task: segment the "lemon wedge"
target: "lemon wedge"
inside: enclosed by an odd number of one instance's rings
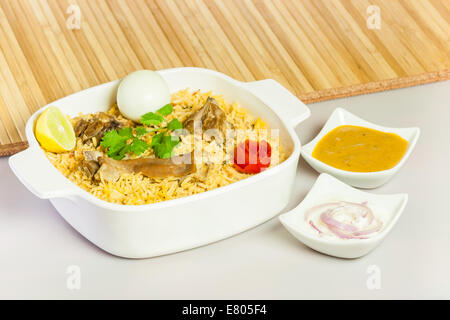
[[[76,141],[74,130],[68,119],[57,107],[51,106],[44,111],[39,117],[36,124],[35,131],[36,138],[44,149],[51,152],[58,153],[66,152],[74,149]]]

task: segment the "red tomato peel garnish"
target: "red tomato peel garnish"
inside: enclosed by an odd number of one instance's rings
[[[258,173],[264,170],[270,166],[271,158],[271,147],[269,143],[265,140],[257,141],[247,139],[245,142],[238,144],[234,151],[234,166],[239,172],[248,173]]]

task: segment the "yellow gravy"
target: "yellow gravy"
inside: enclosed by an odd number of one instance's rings
[[[359,126],[345,125],[336,128],[325,135],[318,143],[313,151],[312,156],[317,159],[329,165],[339,169],[355,172],[372,172],[390,169],[398,163],[406,152],[408,146],[408,142],[397,134],[384,132]]]

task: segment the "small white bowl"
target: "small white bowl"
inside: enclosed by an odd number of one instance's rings
[[[327,174],[323,173],[318,178],[312,188],[304,199],[297,207],[290,211],[279,216],[280,221],[289,232],[300,241],[311,248],[322,253],[342,258],[357,258],[365,255],[375,248],[383,240],[393,227],[402,213],[408,201],[408,194],[378,195],[369,193],[358,190],[349,186],[335,178]],[[346,240],[337,238],[333,239],[321,237],[318,233],[307,224],[303,222],[305,212],[309,209],[317,205],[337,201],[343,201],[360,203],[367,201],[369,206],[373,211],[375,216],[384,216],[382,229],[378,233],[367,239],[352,239]]]
[[[390,128],[377,125],[364,120],[341,108],[336,108],[318,135],[310,142],[302,147],[301,154],[310,166],[320,173],[328,173],[353,186],[363,188],[375,188],[384,184],[401,168],[408,158],[415,146],[420,134],[420,129],[416,127],[408,128]],[[338,169],[318,160],[312,156],[313,151],[319,141],[329,132],[337,127],[344,125],[352,125],[365,127],[385,132],[395,133],[408,141],[408,148],[405,154],[398,164],[391,169],[374,172],[352,172]]]

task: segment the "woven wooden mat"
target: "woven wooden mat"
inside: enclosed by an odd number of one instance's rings
[[[194,66],[215,69],[245,82],[268,78],[276,79],[306,103],[433,82],[450,78],[450,1],[442,0],[235,0],[0,0],[0,155],[9,155],[26,148],[24,126],[31,113],[49,102],[86,88],[122,77],[137,69],[163,69],[182,66]]]

